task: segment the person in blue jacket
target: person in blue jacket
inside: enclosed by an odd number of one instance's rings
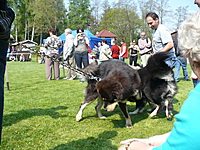
[[[122,146],[118,150],[200,150],[200,126],[199,128],[200,121],[199,117],[200,115],[200,84],[197,84],[194,90],[191,91],[187,99],[182,106],[180,113],[175,116],[178,119],[174,122],[174,126],[171,132],[162,135],[158,135],[145,139],[141,139],[135,138],[126,140],[121,142]],[[192,69],[198,78],[200,78],[200,9],[196,14],[187,20],[183,22],[178,31],[179,31],[178,39],[179,41],[179,46],[181,54],[186,58],[188,58]]]

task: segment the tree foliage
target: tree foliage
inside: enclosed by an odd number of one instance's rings
[[[48,31],[47,29],[52,28],[57,28],[61,30],[64,30],[64,26],[66,18],[65,14],[66,10],[62,0],[13,0],[9,0],[9,4],[14,10],[16,14],[16,18],[13,24],[14,26],[14,31],[11,33],[18,38],[15,39],[18,41],[22,40],[31,39],[31,37],[35,35],[34,39],[38,42],[41,41],[41,39],[46,38]],[[44,35],[41,33],[45,33]],[[39,39],[40,36],[40,40]]]
[[[137,4],[135,0],[121,0],[115,1],[111,3],[107,0],[8,0],[9,6],[13,8],[16,14],[16,18],[13,24],[12,30],[12,34],[16,39],[18,41],[32,39],[37,42],[41,43],[43,39],[48,36],[48,29],[53,27],[59,29],[58,35],[64,32],[64,28],[70,28],[75,31],[78,27],[82,27],[89,30],[94,34],[104,29],[108,30],[112,32],[118,36],[118,40],[125,39],[127,43],[133,39],[138,39],[141,31],[145,31],[150,38],[152,30],[147,26],[146,22],[145,17],[148,12],[153,11],[159,15],[161,23],[165,23],[166,21],[177,29],[181,22],[186,18],[187,14],[187,6],[183,7],[178,7],[175,11],[170,10],[169,4],[169,0],[137,0]],[[62,1],[67,1],[68,5],[66,7]],[[174,16],[172,20],[171,16]]]
[[[118,40],[124,39],[128,42],[131,41],[136,38],[139,30],[141,26],[141,20],[135,10],[136,10],[136,7],[131,7],[125,3],[118,2],[115,6],[116,7],[106,10],[102,17],[99,30],[106,29],[112,32],[118,36]]]
[[[90,16],[91,12],[90,7],[90,0],[69,0],[69,13],[68,17],[69,27],[74,30],[78,28],[78,27],[87,28],[89,24]]]

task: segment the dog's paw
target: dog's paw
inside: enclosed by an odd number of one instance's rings
[[[173,118],[173,114],[171,112],[169,115],[168,113],[167,119],[171,121]]]
[[[158,114],[151,113],[149,116],[152,118],[156,116]]]
[[[125,128],[130,128],[134,125],[131,124],[129,124],[125,126],[127,127]]]
[[[129,111],[130,116],[132,114],[138,114],[139,110],[139,109],[134,110],[136,111],[130,112]]]
[[[129,112],[130,115],[134,114],[134,115],[139,113],[135,111],[133,112]]]
[[[130,118],[126,118],[126,128],[128,128],[132,127],[132,123]]]
[[[80,121],[82,118],[82,116],[78,114],[76,116],[76,121]]]
[[[106,117],[104,116],[102,116],[98,118],[102,119],[106,119]]]

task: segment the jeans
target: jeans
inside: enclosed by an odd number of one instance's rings
[[[86,67],[90,64],[89,63],[88,53],[75,53],[74,56],[76,64],[78,67],[79,68],[83,68],[82,65],[83,63],[84,67]]]
[[[119,56],[119,60],[124,61],[124,58]]]
[[[6,56],[8,48],[8,43],[9,45],[8,41],[0,40],[0,138],[1,138],[2,128],[3,113],[4,103],[4,76],[5,70],[6,60]],[[1,139],[0,140],[1,142]]]
[[[82,65],[82,63],[84,67],[86,67],[90,64],[89,63],[88,53],[75,53],[74,56],[76,64],[78,68],[83,68]],[[85,76],[81,75],[78,75],[78,77],[80,81],[81,82],[85,82],[86,79]]]
[[[175,57],[170,57],[172,58],[167,58],[165,61],[165,62],[170,68],[174,68],[176,64],[177,60],[177,58]]]
[[[192,79],[194,87],[194,89],[199,82],[200,84],[200,79]]]
[[[187,66],[187,62],[185,58],[183,57],[177,57],[177,62],[176,60],[175,66],[174,77],[176,82],[179,81],[178,79],[180,75],[180,67],[182,66],[183,73],[185,81],[186,80],[188,80],[188,75]]]

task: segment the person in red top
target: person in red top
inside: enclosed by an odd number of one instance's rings
[[[120,57],[119,56],[120,60],[124,61],[124,58],[128,58],[128,49],[124,40],[123,38],[121,41]]]
[[[113,41],[113,46],[111,48],[112,54],[112,58],[115,59],[119,59],[120,48],[119,47],[116,43],[116,41]]]

